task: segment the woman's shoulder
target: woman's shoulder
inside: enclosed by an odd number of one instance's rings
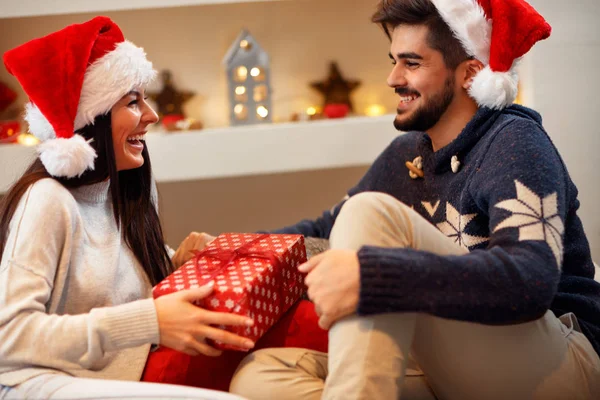
[[[21,200],[26,202],[27,208],[31,208],[31,206],[57,211],[60,210],[73,210],[77,208],[77,203],[74,197],[67,188],[55,179],[51,178],[43,178],[32,184],[28,189]]]

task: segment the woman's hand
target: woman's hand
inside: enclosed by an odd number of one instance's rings
[[[155,299],[160,335],[160,344],[193,356],[201,354],[209,356],[219,356],[222,352],[207,344],[204,339],[210,339],[249,350],[254,347],[254,342],[248,339],[212,326],[210,325],[243,326],[252,326],[254,322],[250,318],[229,313],[212,312],[198,307],[194,303],[208,296],[212,291],[212,285],[196,289],[192,289],[169,294]]]
[[[205,233],[191,232],[181,243],[172,258],[172,262],[175,269],[179,268],[183,264],[191,259],[194,255],[193,250],[199,251],[204,249],[208,243],[215,239],[215,237]]]

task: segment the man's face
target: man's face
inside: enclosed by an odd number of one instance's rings
[[[454,72],[448,70],[441,53],[429,47],[427,41],[428,27],[421,25],[414,26],[398,26],[392,32],[392,39],[390,53],[394,66],[388,78],[388,85],[394,88],[400,99],[397,109],[397,115],[394,122],[396,129],[404,131],[426,131],[436,125],[454,99],[455,89],[455,81]]]

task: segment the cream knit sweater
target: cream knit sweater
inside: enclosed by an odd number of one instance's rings
[[[154,301],[150,298],[151,286],[141,266],[125,243],[114,220],[107,182],[69,190],[53,179],[42,179],[30,187],[23,196],[11,222],[9,235],[0,263],[0,385],[12,386],[38,375],[48,373],[64,373],[80,377],[129,380],[140,380],[151,343],[159,342],[159,331]]]

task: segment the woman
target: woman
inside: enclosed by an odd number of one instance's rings
[[[40,138],[39,156],[6,195],[0,209],[0,398],[125,398],[129,396],[160,398],[234,398],[227,394],[183,387],[135,382],[139,380],[152,344],[166,346],[191,354],[219,355],[219,351],[204,343],[205,337],[250,349],[254,344],[249,340],[213,327],[220,325],[252,325],[252,321],[241,316],[206,311],[192,304],[211,293],[208,287],[176,293],[153,300],[150,295],[152,286],[159,282],[184,260],[186,251],[195,244],[193,235],[181,244],[174,264],[164,243],[152,189],[152,174],[144,137],[148,125],[157,122],[157,115],[145,101],[145,88],[155,74],[143,51],[124,39],[119,27],[106,17],[98,17],[83,24],[74,25],[6,52],[4,59],[6,67],[18,79],[31,101],[26,107],[26,118],[31,132]]]

